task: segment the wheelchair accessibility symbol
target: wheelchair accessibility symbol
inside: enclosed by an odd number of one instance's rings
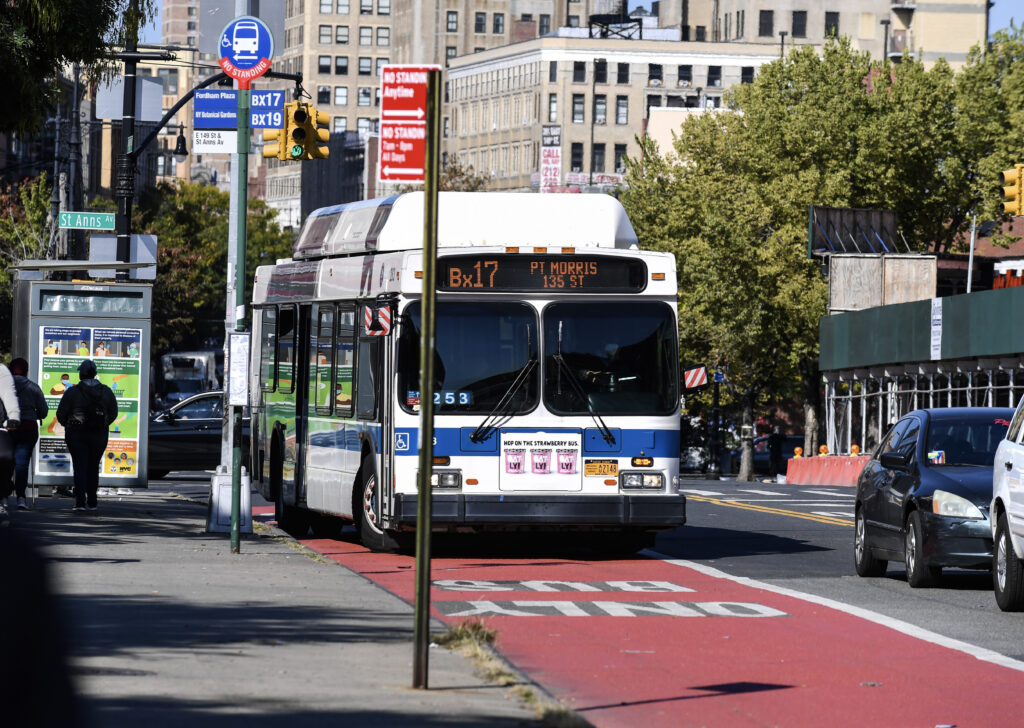
[[[396,451],[409,451],[409,433],[396,433],[395,438],[395,447]]]

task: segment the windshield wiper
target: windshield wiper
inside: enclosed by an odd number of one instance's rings
[[[528,379],[533,370],[537,365],[537,359],[534,355],[528,361],[496,404],[470,436],[471,442],[479,442],[487,438],[494,429],[497,423],[506,412],[514,396]]]
[[[582,400],[586,406],[604,440],[609,444],[615,444],[615,437],[591,404],[590,399],[582,387],[578,379],[560,353],[555,353],[552,356],[559,365],[561,370],[565,372],[567,378],[576,393]]]

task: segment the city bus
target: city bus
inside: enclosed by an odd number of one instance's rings
[[[608,195],[439,192],[433,402],[421,401],[419,376],[423,251],[423,192],[321,208],[308,215],[290,258],[255,271],[250,396],[254,487],[274,505],[278,524],[291,533],[330,535],[352,520],[365,547],[381,551],[406,549],[416,528],[420,409],[433,406],[432,527],[437,531],[541,530],[584,533],[608,547],[634,550],[650,543],[653,533],[685,523],[685,495],[679,491],[680,404],[675,261],[671,254],[638,250],[636,235],[619,201]]]

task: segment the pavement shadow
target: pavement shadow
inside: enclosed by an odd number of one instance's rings
[[[779,536],[775,534],[700,526],[687,525],[682,528],[658,535],[655,549],[661,553],[694,560],[710,560],[745,556],[802,554],[831,551],[832,549],[815,545],[803,540]]]

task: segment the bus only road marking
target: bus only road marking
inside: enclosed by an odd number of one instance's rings
[[[445,617],[496,616],[535,617],[563,616],[570,617],[602,616],[625,617],[655,616],[664,617],[784,617],[790,615],[782,611],[759,603],[719,601],[699,602],[672,602],[666,601],[644,602],[598,601],[514,600],[510,601],[471,600],[459,601],[435,602],[434,606]]]

